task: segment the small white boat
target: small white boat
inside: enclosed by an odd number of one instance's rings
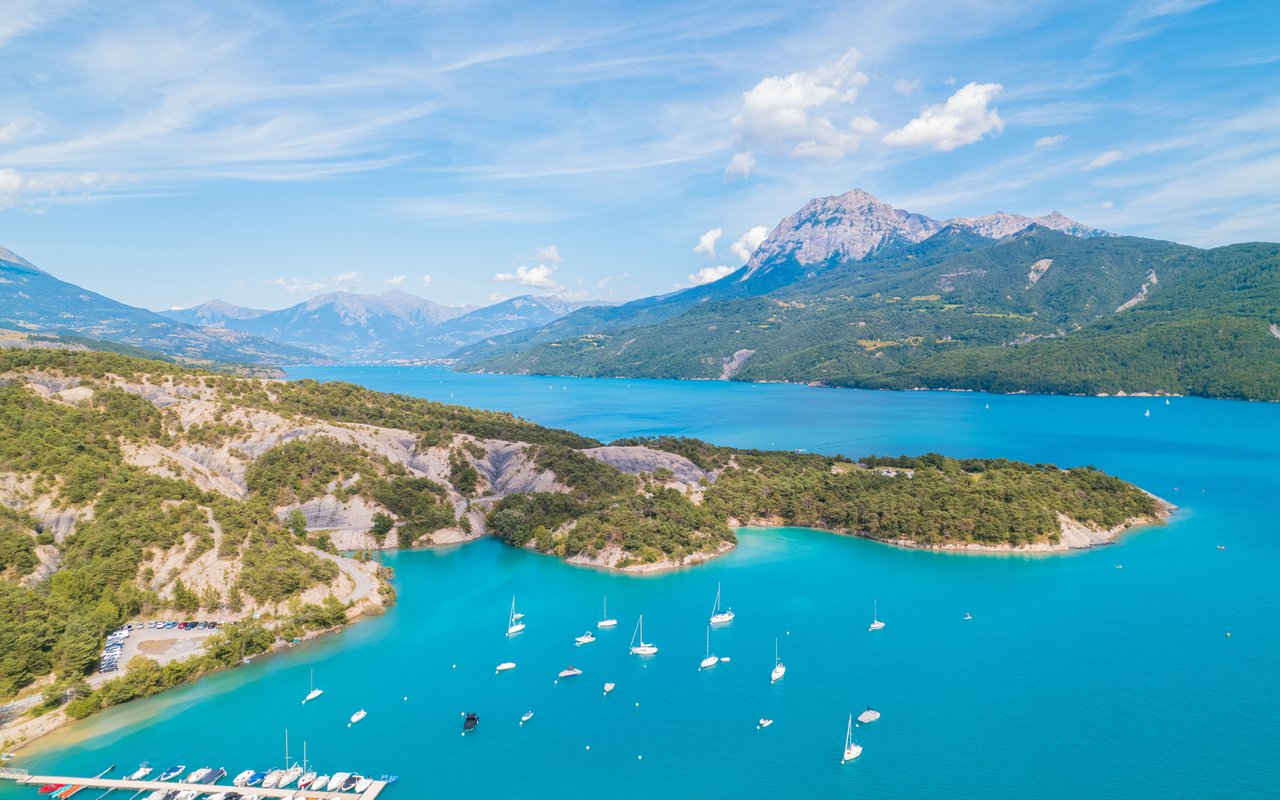
[[[841,762],[843,764],[855,759],[861,755],[862,751],[862,747],[853,741],[852,733],[853,719],[850,714],[843,754]]]
[[[136,770],[128,776],[128,780],[140,780],[148,776],[153,770],[149,763],[144,762],[139,765],[138,770]]]
[[[198,783],[211,772],[211,768],[207,767],[202,768],[198,768],[188,775],[186,783]]]
[[[773,720],[765,718],[761,718],[758,722],[758,729],[766,728],[773,724]]]
[[[309,771],[304,773],[298,781],[298,787],[301,789],[306,789],[311,787],[317,776],[316,772],[312,771]]]
[[[973,618],[971,613],[967,612],[966,612],[963,618],[965,620],[970,620]]]
[[[503,662],[496,666],[495,672],[497,673],[514,669],[517,666],[515,662]]]
[[[710,654],[709,643],[710,627],[707,628],[706,649],[704,658],[700,663],[700,670],[708,669],[716,666],[719,662],[719,658],[717,656]]]
[[[875,631],[883,629],[886,624],[878,619],[878,600],[873,600],[873,621],[869,627],[869,631]]]
[[[775,683],[783,678],[786,672],[786,666],[781,661],[778,654],[778,641],[775,637],[775,666],[771,673],[771,682]]]
[[[633,638],[630,647],[630,653],[637,655],[646,656],[652,655],[658,653],[658,649],[654,644],[644,642],[643,629],[643,618],[642,614],[639,618],[636,630],[633,633]],[[636,644],[638,638],[639,644]]]
[[[367,712],[363,709],[356,711],[351,717],[350,720],[350,724],[355,724],[360,722],[367,716]]]
[[[328,785],[330,778],[329,774],[324,774],[315,778],[314,780],[308,788],[313,791],[322,791]]]
[[[721,610],[721,587],[718,583],[716,596],[710,619],[711,625],[721,625],[730,623],[734,620],[735,615],[731,608]]]
[[[304,769],[300,766],[295,764],[285,771],[277,785],[278,789],[287,787],[302,776]]]
[[[876,721],[881,717],[880,712],[868,706],[857,718],[859,723],[866,724]]]
[[[568,666],[563,670],[559,672],[558,677],[561,678],[565,678],[577,676],[583,674],[582,670],[572,666]]]
[[[1151,415],[1151,413],[1149,409],[1144,412],[1144,416],[1146,417],[1150,417]]]
[[[373,784],[373,778],[363,777],[355,784],[355,791],[358,793],[363,793]]]
[[[727,657],[720,657],[720,662],[724,663],[728,663],[731,661],[730,657],[725,656]]]
[[[242,787],[246,785],[254,773],[254,770],[248,769],[250,770],[245,770],[238,774],[232,781],[234,787]]]
[[[268,772],[268,773],[262,782],[262,787],[269,789],[277,787],[278,784],[285,771],[284,770],[276,769]]]
[[[526,628],[526,624],[521,621],[524,615],[516,613],[515,598],[513,596],[507,631],[507,635],[510,636],[520,633]]]
[[[582,645],[592,643],[595,641],[595,637],[593,633],[588,631],[582,635],[575,638],[575,645]]]
[[[329,791],[333,792],[340,791],[343,784],[347,781],[351,774],[344,772],[334,773],[330,780],[328,785],[329,787]]]
[[[306,703],[317,698],[323,694],[323,690],[319,689],[314,686],[314,669],[311,672],[311,677],[310,690],[302,702]]]
[[[607,612],[607,595],[604,599],[603,608],[603,615],[601,620],[597,624],[598,629],[608,629],[616,627],[618,623],[616,619],[609,618]]]
[[[526,712],[521,716],[520,723],[522,725],[532,719],[535,713],[531,710]]]
[[[613,691],[616,685],[617,684],[610,682],[604,683],[603,692],[606,695]]]

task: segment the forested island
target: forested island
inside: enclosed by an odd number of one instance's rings
[[[76,717],[174,684],[316,630],[330,628],[393,597],[376,567],[334,553],[457,542],[483,535],[583,564],[623,570],[648,570],[697,563],[733,547],[735,525],[807,525],[909,546],[1055,550],[1107,540],[1125,527],[1157,520],[1166,508],[1139,488],[1090,468],[940,456],[856,458],[727,448],[689,439],[632,439],[606,443],[511,416],[338,383],[290,382],[212,372],[113,353],[42,349],[0,351],[0,701],[41,688],[40,712],[60,708]],[[131,619],[201,611],[242,619],[212,638],[200,659],[130,667],[129,674],[111,681],[87,682],[106,633]],[[354,569],[363,569],[376,590],[359,596]]]

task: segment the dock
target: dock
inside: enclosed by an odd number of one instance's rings
[[[195,784],[170,781],[115,779],[90,777],[32,775],[21,769],[0,769],[0,778],[7,778],[15,781],[20,785],[36,787],[52,784],[62,784],[66,786],[80,786],[86,789],[100,789],[138,792],[159,790],[170,791],[192,791],[204,795],[222,792],[237,792],[243,795],[253,794],[261,798],[295,798],[301,800],[375,800],[386,787],[387,782],[376,780],[362,793],[335,791],[312,791],[307,789],[289,788],[238,787],[222,784]]]

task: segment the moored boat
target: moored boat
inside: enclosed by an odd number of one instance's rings
[[[193,771],[187,776],[186,783],[200,783],[211,772],[211,768],[207,767],[202,767]]]
[[[148,762],[142,762],[136,770],[128,776],[128,780],[140,780],[146,778],[153,771],[152,768]]]
[[[330,781],[330,774],[322,774],[314,779],[309,788],[313,791],[323,791]]]
[[[513,596],[507,631],[507,635],[510,636],[520,633],[526,628],[526,624],[522,620],[524,615],[516,613],[516,604],[515,597]]]
[[[646,656],[652,655],[658,653],[658,649],[654,644],[644,642],[643,627],[643,614],[639,618],[636,630],[633,633],[633,638],[629,649],[631,654]],[[639,641],[638,645],[635,643]]]
[[[575,645],[581,645],[595,642],[595,637],[593,633],[588,631],[583,634],[575,638]]]
[[[881,713],[871,707],[867,707],[857,718],[859,723],[865,724],[873,722],[881,718]]]
[[[607,612],[607,596],[604,598],[602,619],[597,624],[598,629],[609,629],[617,626],[617,620],[613,618],[609,618]]]
[[[355,791],[362,794],[365,791],[372,785],[374,779],[367,777],[361,777],[356,783],[354,787]]]
[[[478,714],[473,712],[464,713],[463,733],[465,734],[473,731],[477,727],[479,720]]]
[[[526,712],[521,716],[520,723],[522,725],[532,719],[535,713],[531,710]]]
[[[517,667],[516,662],[503,662],[496,666],[495,672],[501,672],[511,670]]]
[[[219,767],[210,770],[200,781],[201,783],[208,784],[213,784],[225,777],[227,773],[224,768]]]
[[[171,780],[182,774],[186,769],[185,765],[176,765],[167,769],[159,776],[158,780],[163,781]]]
[[[704,658],[700,663],[700,670],[708,669],[716,666],[719,662],[719,658],[710,652],[709,643],[710,627],[707,627],[706,650]]]
[[[603,692],[605,695],[609,694],[615,688],[616,684],[611,682],[604,683]]]
[[[255,773],[254,770],[249,769],[243,771],[233,778],[232,785],[238,787],[242,787],[246,786]]]
[[[357,774],[353,774],[346,778],[341,785],[341,791],[351,791],[364,777]]]
[[[875,631],[883,629],[886,624],[878,619],[878,600],[873,600],[873,621],[869,627],[869,631]]]
[[[783,678],[786,672],[786,667],[780,659],[778,652],[778,641],[775,637],[775,666],[771,673],[771,682],[775,683]]]
[[[333,774],[329,781],[328,786],[328,791],[340,791],[344,782],[350,777],[350,773],[344,772],[339,772]]]
[[[271,789],[277,787],[281,778],[284,774],[286,770],[278,769],[268,771],[261,782],[261,786],[266,789]]]
[[[568,666],[559,673],[558,677],[561,678],[574,677],[583,674],[582,670],[572,666]]]
[[[367,716],[367,712],[363,709],[356,712],[351,716],[349,726],[360,722]]]
[[[844,764],[859,757],[862,752],[862,747],[854,741],[852,736],[853,718],[850,714],[848,725],[845,744],[841,763]]]
[[[311,670],[310,690],[302,702],[304,704],[312,700],[316,699],[323,694],[323,690],[315,687],[314,682],[314,670]]]
[[[710,619],[711,625],[721,625],[730,623],[734,620],[735,615],[731,608],[721,609],[721,587],[718,583],[716,596]]]

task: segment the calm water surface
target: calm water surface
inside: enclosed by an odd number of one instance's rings
[[[827,390],[791,386],[464,375],[437,368],[349,368],[294,370],[292,376],[342,380],[520,415],[604,439],[657,432],[695,436],[723,444],[861,454],[927,451],[1099,466],[1180,505],[1173,523],[1129,536],[1116,546],[1053,557],[974,556],[903,551],[860,540],[803,530],[743,531],[739,549],[709,565],[655,577],[618,576],[574,567],[486,540],[450,549],[394,554],[400,603],[384,617],[159,697],[122,706],[54,736],[19,761],[28,769],[97,772],[110,763],[263,768],[281,762],[285,727],[298,758],[303,739],[320,770],[400,774],[387,796],[684,797],[1229,798],[1276,796],[1280,781],[1280,589],[1280,538],[1274,511],[1280,496],[1280,406],[1189,399],[1085,398]],[[718,581],[739,618],[712,636],[712,649],[732,661],[699,673],[708,615]],[[839,765],[846,719],[871,704],[883,719],[855,731],[865,753],[854,765]],[[577,649],[572,638],[595,624],[605,594],[620,627]],[[661,653],[644,661],[625,652],[637,617]],[[511,597],[516,594],[530,628],[510,641],[503,635]],[[768,682],[776,636],[789,672],[777,686]],[[463,711],[480,713],[480,730],[465,739],[458,734]],[[325,696],[301,706],[312,668]],[[888,628],[868,633],[873,597]],[[556,683],[556,672],[572,663],[586,674]],[[350,729],[346,719],[360,707],[370,714]],[[496,676],[493,666],[509,659],[518,669]],[[757,731],[760,716],[777,722]]]

